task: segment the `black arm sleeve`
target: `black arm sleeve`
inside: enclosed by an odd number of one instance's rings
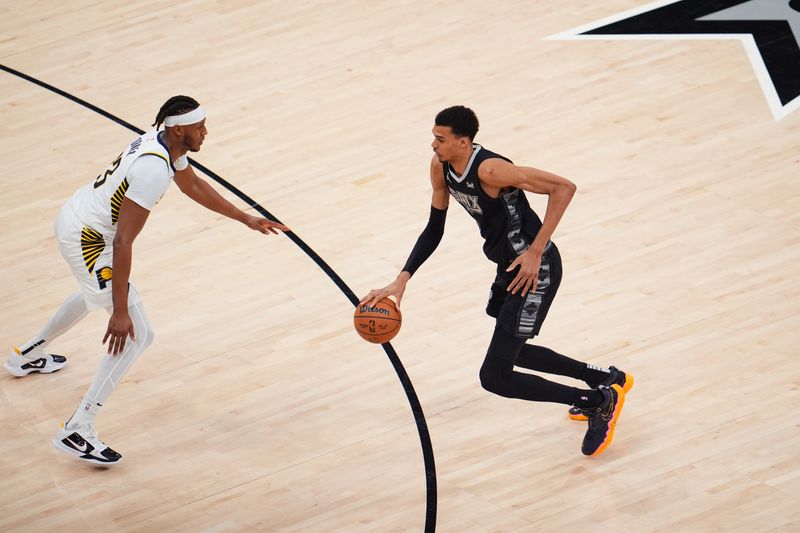
[[[438,246],[442,238],[444,231],[446,215],[447,210],[441,210],[432,206],[428,223],[420,235],[403,269],[413,276],[416,271],[430,256]]]

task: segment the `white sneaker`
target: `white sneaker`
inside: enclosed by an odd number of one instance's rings
[[[85,461],[104,466],[110,466],[121,462],[122,456],[118,453],[99,440],[96,434],[91,426],[77,426],[67,430],[62,423],[62,427],[52,441],[55,448],[60,451],[67,453]]]
[[[22,355],[19,348],[15,348],[11,353],[3,366],[12,375],[18,377],[22,377],[35,372],[48,374],[59,370],[67,365],[67,360],[64,356],[39,352],[32,357],[26,355]]]

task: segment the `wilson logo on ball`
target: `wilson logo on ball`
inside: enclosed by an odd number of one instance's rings
[[[402,317],[393,300],[387,298],[383,298],[373,306],[366,304],[360,305],[356,307],[354,317],[354,325],[357,332],[362,338],[370,342],[380,344],[388,342],[398,334],[402,321]]]
[[[359,312],[362,313],[367,313],[369,312],[374,313],[378,313],[386,315],[390,315],[390,310],[378,307],[369,306],[365,304],[360,307]]]

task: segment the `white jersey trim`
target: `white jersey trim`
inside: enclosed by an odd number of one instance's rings
[[[475,159],[478,152],[483,148],[477,144],[473,144],[473,152],[468,162],[462,175],[460,176],[454,172],[452,165],[448,165],[449,174],[457,183],[462,183],[468,174]]]

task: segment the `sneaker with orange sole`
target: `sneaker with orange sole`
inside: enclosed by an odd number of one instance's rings
[[[610,375],[606,380],[599,384],[599,386],[609,387],[613,384],[617,384],[621,386],[626,395],[634,385],[634,380],[633,376],[620,370],[613,366],[609,367]],[[586,421],[587,417],[581,409],[576,407],[570,407],[568,413],[568,417],[573,420],[580,421]],[[598,388],[598,386],[594,386],[591,388]]]
[[[622,387],[615,383],[609,388],[603,386],[599,389],[604,395],[604,402],[597,408],[584,410],[588,419],[588,428],[583,441],[582,448],[583,455],[596,456],[603,452],[612,442],[616,425],[625,401],[625,393]]]

